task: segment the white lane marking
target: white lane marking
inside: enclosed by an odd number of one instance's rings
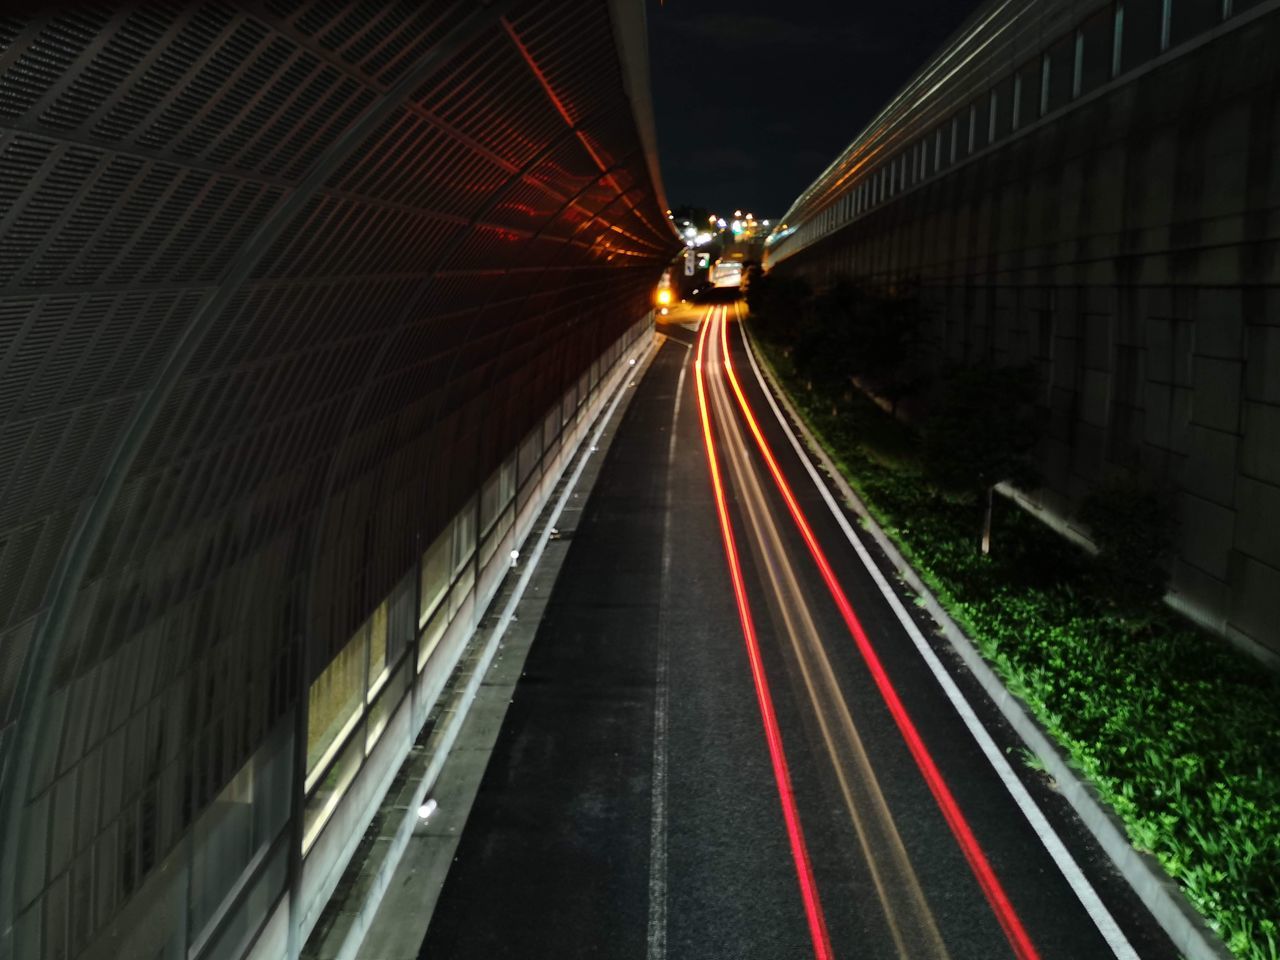
[[[744,348],[759,384],[774,414],[831,513],[958,714],[1087,912],[1117,960],[1139,960],[1139,956],[1063,842],[1018,778],[963,694],[942,665],[856,533],[802,446],[768,387],[753,353],[739,325]]]
[[[650,865],[648,891],[647,960],[665,960],[667,936],[667,792],[669,706],[668,683],[668,646],[664,611],[660,606],[655,679],[655,704],[653,744],[653,768],[651,794]],[[668,451],[668,466],[665,498],[660,601],[667,596],[671,559],[671,473],[675,460],[678,419],[685,380],[689,364],[682,361],[675,397]]]

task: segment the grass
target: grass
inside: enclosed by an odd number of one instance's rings
[[[756,346],[812,430],[873,515],[993,667],[1122,820],[1135,847],[1153,854],[1240,960],[1280,959],[1280,682],[1259,665],[1162,608],[1120,610],[1094,587],[1098,577],[1091,558],[1013,505],[998,502],[991,557],[982,557],[976,550],[978,519],[974,506],[940,497],[921,476],[914,434],[858,393],[820,397],[795,371],[786,352],[757,339]]]

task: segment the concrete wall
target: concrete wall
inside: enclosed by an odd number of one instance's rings
[[[1280,14],[1265,3],[1081,97],[992,145],[931,174],[871,209],[836,218],[802,244],[781,242],[773,259],[778,269],[806,274],[820,286],[839,274],[917,278],[932,312],[934,361],[1037,363],[1052,421],[1041,454],[1048,486],[1036,498],[1068,521],[1080,498],[1111,469],[1141,470],[1177,488],[1180,531],[1172,584],[1175,602],[1194,617],[1264,656],[1280,653],[1280,78],[1273,57],[1280,44]],[[792,212],[792,228],[821,220],[826,209]]]

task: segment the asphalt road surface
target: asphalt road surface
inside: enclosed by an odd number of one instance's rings
[[[422,946],[423,958],[941,958],[1172,958],[1178,956],[1048,783],[1023,763],[1018,743],[973,682],[925,629],[926,642],[1028,797],[1020,807],[900,620],[916,615],[908,597],[895,610],[840,528],[771,407],[746,352],[735,304],[708,306],[687,322],[661,325],[664,342],[623,418],[572,542]]]

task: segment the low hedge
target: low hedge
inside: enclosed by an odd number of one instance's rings
[[[1280,948],[1280,682],[1259,665],[1161,607],[1120,609],[1100,591],[1094,560],[1015,506],[1000,503],[989,558],[979,555],[973,505],[949,501],[932,490],[911,454],[911,433],[860,394],[824,395],[798,378],[785,351],[757,339],[757,347],[809,425],[881,525],[1009,687],[1028,707],[1124,823],[1136,848],[1152,853],[1241,960],[1278,960]]]

